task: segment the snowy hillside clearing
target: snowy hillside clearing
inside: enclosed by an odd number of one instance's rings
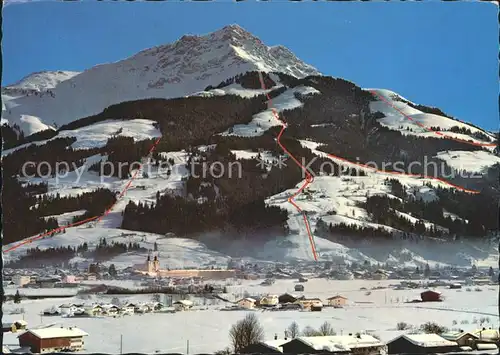
[[[283,86],[279,84],[270,89],[265,90],[257,89],[246,89],[241,86],[241,84],[234,83],[219,89],[212,89],[212,90],[195,93],[188,96],[195,96],[210,97],[215,96],[234,95],[239,96],[243,98],[250,98],[268,93]]]
[[[299,86],[292,89],[288,89],[283,93],[272,100],[272,107],[270,107],[266,110],[253,116],[252,121],[248,124],[244,124],[236,125],[221,134],[227,136],[251,137],[260,136],[266,131],[272,127],[277,126],[281,126],[282,122],[277,118],[273,111],[281,112],[284,110],[290,110],[302,107],[303,103],[296,98],[294,94],[308,95],[320,93],[319,91],[311,87],[303,86]]]
[[[496,164],[500,164],[500,157],[485,151],[448,151],[444,152],[439,152],[436,157],[445,161],[447,165],[457,170],[464,170],[468,172],[483,173],[489,168]]]
[[[487,149],[494,149],[492,142],[495,138],[492,134],[488,132],[463,122],[443,116],[423,112],[407,104],[409,101],[394,92],[384,89],[364,89],[373,93],[379,99],[370,103],[370,108],[371,112],[381,112],[386,116],[378,120],[382,125],[391,129],[400,131],[402,134],[406,134],[427,137],[455,138],[467,141],[471,139],[474,143],[490,145]],[[484,141],[469,135],[446,131],[455,126],[464,129],[469,129],[472,133],[482,133],[489,137],[491,141]],[[431,131],[431,127],[438,127],[444,132],[435,132]]]
[[[342,166],[355,169],[362,171],[370,176],[377,176],[384,179],[398,179],[403,185],[408,184],[421,187],[423,189],[428,187],[421,185],[430,184],[437,187],[438,186],[445,188],[453,188],[464,192],[477,193],[477,191],[466,189],[448,182],[442,179],[414,174],[409,174],[397,172],[391,172],[379,170],[371,166],[359,163],[352,162],[340,157],[327,153],[321,151],[317,149],[323,144],[305,140],[300,140],[301,145],[312,150],[311,151],[317,155],[329,159]]]
[[[86,149],[104,147],[110,137],[133,137],[135,141],[139,141],[161,137],[161,133],[158,129],[154,127],[155,121],[143,119],[134,119],[132,120],[108,120],[73,130],[64,130],[57,133],[59,134],[51,139],[27,143],[14,148],[3,151],[2,156],[10,154],[17,150],[28,146],[32,144],[41,145],[45,144],[50,141],[59,138],[74,137],[78,140],[70,146],[74,149]]]

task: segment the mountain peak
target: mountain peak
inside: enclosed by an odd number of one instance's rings
[[[76,76],[48,75],[53,81],[36,79],[36,87],[53,88],[49,101],[45,95],[40,104],[38,96],[29,96],[17,97],[15,102],[9,104],[5,114],[7,121],[15,123],[24,115],[36,116],[43,122],[60,126],[78,118],[94,115],[114,104],[122,102],[154,97],[159,98],[170,98],[181,97],[201,91],[208,86],[215,86],[228,79],[250,71],[278,72],[299,78],[311,75],[321,75],[318,70],[299,59],[288,49],[282,46],[271,47],[263,43],[260,39],[237,24],[231,24],[211,33],[200,35],[186,34],[173,43],[158,46],[144,50],[128,58],[112,63],[97,65]],[[26,130],[25,134],[35,133],[37,129]]]

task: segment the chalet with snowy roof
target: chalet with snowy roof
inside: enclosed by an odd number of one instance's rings
[[[442,301],[442,297],[440,292],[431,290],[428,290],[421,293],[421,298],[422,302],[437,302]]]
[[[343,307],[347,302],[347,298],[340,295],[336,295],[327,299],[328,303],[329,306],[336,307]]]
[[[280,304],[293,303],[297,301],[300,297],[297,296],[293,294],[288,293],[284,293],[278,297],[278,300]]]
[[[298,285],[295,285],[294,290],[297,292],[303,292],[304,290],[304,285],[300,284],[296,284]]]
[[[384,343],[377,339],[369,335],[363,334],[351,335],[329,336],[298,337],[282,345],[283,353],[296,354],[328,353],[335,354],[352,354],[375,355],[384,354],[386,351],[386,347]]]
[[[304,298],[296,301],[296,303],[300,304],[304,307],[302,308],[313,310],[322,310],[320,309],[324,306],[323,305],[322,301],[318,298]]]
[[[267,295],[269,296],[262,297],[260,300],[260,306],[264,307],[275,306],[279,304],[279,299],[277,295]]]
[[[457,342],[447,340],[436,334],[404,334],[394,339],[387,343],[388,354],[426,354],[443,353],[456,352],[461,350]]]
[[[265,341],[250,345],[246,347],[239,352],[242,354],[279,354],[283,353],[282,345],[290,341],[289,339],[281,339],[275,340]]]
[[[4,318],[2,321],[2,325],[3,333],[8,332],[17,332],[17,331],[26,329],[28,324],[25,320],[17,320],[12,322],[6,321]]]
[[[174,302],[173,305],[176,311],[183,311],[191,309],[193,305],[193,302],[188,300],[179,300],[181,301]]]
[[[239,306],[247,309],[251,309],[255,308],[256,302],[256,300],[252,298],[248,297],[241,299],[236,302]]]
[[[18,336],[20,347],[29,347],[32,353],[40,353],[74,351],[79,351],[83,349],[84,343],[83,338],[89,335],[81,329],[72,327],[67,328],[47,327],[49,328],[31,329]]]
[[[455,342],[461,347],[469,347],[472,349],[476,346],[474,345],[479,338],[479,336],[475,334],[468,332],[464,332],[460,331],[462,332],[440,334],[441,337],[445,339],[450,341]]]
[[[113,316],[118,315],[118,314],[120,311],[120,307],[110,304],[103,304],[105,305],[101,305],[102,309],[102,313],[106,315]]]

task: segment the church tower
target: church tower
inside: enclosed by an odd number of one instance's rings
[[[152,260],[151,262],[151,258],[149,254],[148,255],[146,265],[146,269],[148,273],[150,273],[154,272],[154,266]]]
[[[153,268],[154,272],[158,272],[160,269],[159,260],[157,256],[155,254],[153,264]]]

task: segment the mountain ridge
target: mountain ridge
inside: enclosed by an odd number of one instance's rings
[[[2,112],[3,120],[18,124],[26,136],[40,131],[41,124],[51,127],[63,125],[79,118],[96,114],[111,105],[126,101],[155,97],[162,98],[182,97],[204,89],[207,85],[216,85],[228,78],[253,70],[269,72],[276,71],[298,76],[305,76],[319,73],[316,69],[300,60],[289,51],[285,51],[282,47],[271,49],[257,38],[237,25],[229,25],[218,31],[202,36],[184,36],[174,43],[146,49],[117,62],[97,65],[59,83],[52,91],[51,95],[36,95],[12,97],[4,96],[5,108]],[[30,119],[22,118],[30,115]]]

